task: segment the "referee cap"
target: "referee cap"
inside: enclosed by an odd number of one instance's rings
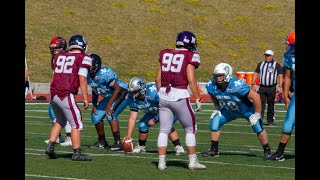
[[[274,53],[272,50],[266,50],[264,54],[265,55],[272,55],[273,57]]]

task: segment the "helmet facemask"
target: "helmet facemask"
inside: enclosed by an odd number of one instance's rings
[[[89,71],[90,77],[94,77],[101,67],[97,64],[96,64],[92,66],[91,67]]]
[[[233,70],[231,66],[229,64],[225,63],[221,63],[219,64],[214,68],[213,77],[214,81],[218,84],[222,84],[230,82],[230,81],[233,76]]]
[[[59,53],[59,52],[66,51],[67,47],[67,43],[65,39],[59,36],[57,37],[56,37],[52,39],[50,44],[49,47],[52,57],[53,56]]]
[[[90,69],[89,70],[89,74],[92,79],[100,69],[101,67],[101,61],[102,61],[99,55],[95,54],[91,54],[89,55],[92,59],[92,65]]]

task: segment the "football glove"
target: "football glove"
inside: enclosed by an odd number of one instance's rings
[[[211,120],[216,114],[218,114],[220,118],[221,116],[221,111],[217,110],[214,110],[210,117]]]
[[[202,103],[201,102],[201,98],[197,99],[196,100],[196,107],[195,111],[198,112],[201,108]]]
[[[253,126],[257,123],[257,121],[261,119],[261,114],[257,112],[256,112],[249,117],[249,121],[252,127]]]

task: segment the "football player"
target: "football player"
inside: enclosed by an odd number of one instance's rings
[[[87,77],[88,71],[92,65],[92,59],[89,55],[85,53],[87,49],[87,45],[85,37],[77,34],[72,36],[69,40],[69,46],[67,51],[56,54],[53,61],[53,67],[54,73],[52,81],[50,85],[50,100],[52,103],[52,107],[56,116],[56,121],[51,130],[48,146],[45,152],[50,158],[55,159],[57,158],[54,148],[56,139],[57,139],[62,128],[66,126],[67,120],[70,124],[72,129],[71,131],[72,147],[73,151],[72,160],[77,161],[91,161],[92,159],[88,156],[81,153],[81,132],[83,128],[81,109],[79,107],[76,102],[76,96],[78,93],[80,87],[83,97],[83,106],[85,110],[89,107],[88,96]]]
[[[53,66],[53,61],[56,54],[66,51],[67,47],[67,44],[66,39],[60,36],[55,36],[51,41],[49,47],[51,55],[51,67],[53,71],[54,64]],[[68,121],[65,127],[66,137],[66,139],[64,140],[60,132],[59,136],[56,141],[56,143],[61,145],[62,146],[70,146],[72,145],[71,136],[71,127]],[[52,108],[52,104],[50,100],[48,110],[49,117],[53,126],[55,122],[56,124],[56,118]],[[49,140],[45,140],[44,142],[48,144]]]
[[[195,115],[191,105],[188,85],[196,99],[197,111],[201,109],[201,99],[198,94],[198,90],[195,73],[195,69],[200,65],[200,55],[196,52],[197,42],[196,36],[191,31],[181,31],[176,38],[176,49],[165,49],[161,50],[158,57],[159,65],[155,80],[157,88],[159,92],[159,106],[160,128],[157,143],[159,160],[158,165],[158,170],[164,170],[167,168],[165,158],[167,149],[168,135],[171,131],[171,127],[173,123],[174,115],[177,118],[183,127],[185,132],[186,147],[189,157],[189,161],[188,168],[192,170],[199,169],[204,169],[207,167],[199,162],[196,153],[196,141],[195,134],[197,129]]]
[[[149,128],[159,122],[158,106],[159,102],[158,91],[155,83],[146,84],[144,80],[140,77],[135,77],[130,80],[128,87],[128,94],[126,99],[121,103],[126,103],[130,108],[130,112],[128,122],[127,137],[131,138],[139,110],[144,113],[143,117],[139,120],[138,124],[139,130],[139,141],[131,153],[146,153],[145,145],[148,137]],[[169,137],[174,145],[175,149],[176,155],[183,155],[185,152],[181,144],[179,139],[178,134],[173,125],[172,124],[171,131]],[[173,123],[174,123],[178,120],[174,118]]]
[[[211,156],[219,156],[218,144],[221,134],[221,128],[224,124],[229,122],[238,118],[244,118],[250,123],[253,130],[256,133],[259,140],[262,145],[264,152],[264,161],[271,155],[271,151],[268,142],[267,132],[264,128],[263,123],[261,117],[261,103],[259,94],[249,86],[245,80],[233,77],[233,69],[229,64],[225,63],[220,63],[215,66],[213,73],[213,78],[209,80],[206,86],[207,91],[211,98],[215,107],[215,109],[211,115],[210,119],[211,141],[211,147],[209,151],[203,153],[202,156],[206,157]]]
[[[295,126],[295,71],[295,31],[292,31],[287,35],[286,40],[286,44],[288,48],[286,52],[284,53],[283,58],[283,63],[286,68],[285,72],[284,73],[284,92],[283,98],[284,96],[284,102],[287,110],[285,119],[282,126],[282,132],[277,151],[268,159],[279,161],[283,161],[285,160],[284,155],[284,150],[291,136],[293,130]],[[290,99],[289,90],[290,92],[290,87],[292,87],[293,94]]]
[[[91,114],[91,120],[94,124],[98,135],[98,141],[90,148],[95,148],[110,149],[114,151],[122,151],[122,144],[120,138],[120,132],[119,121],[115,117],[119,114],[114,114],[120,104],[125,98],[126,94],[127,94],[128,84],[120,80],[116,74],[111,68],[107,66],[101,67],[101,59],[99,55],[95,54],[90,54],[93,60],[92,63],[92,67],[89,72],[89,76],[87,78],[88,83],[92,89],[92,104],[93,106]],[[105,137],[104,126],[104,122],[103,120],[106,116],[111,128],[114,139],[114,144],[110,146],[109,145]],[[101,101],[100,100],[98,104],[98,99],[99,95],[103,97]]]

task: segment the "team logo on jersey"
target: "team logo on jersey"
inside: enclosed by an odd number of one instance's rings
[[[234,81],[234,85],[236,86],[240,86],[242,84],[240,79],[236,81]]]
[[[101,74],[103,74],[107,72],[107,70],[106,69],[102,69],[100,70]]]
[[[154,85],[149,88],[151,92],[158,90],[157,89],[155,85]]]
[[[232,89],[227,88],[227,92],[230,93],[232,93]]]

